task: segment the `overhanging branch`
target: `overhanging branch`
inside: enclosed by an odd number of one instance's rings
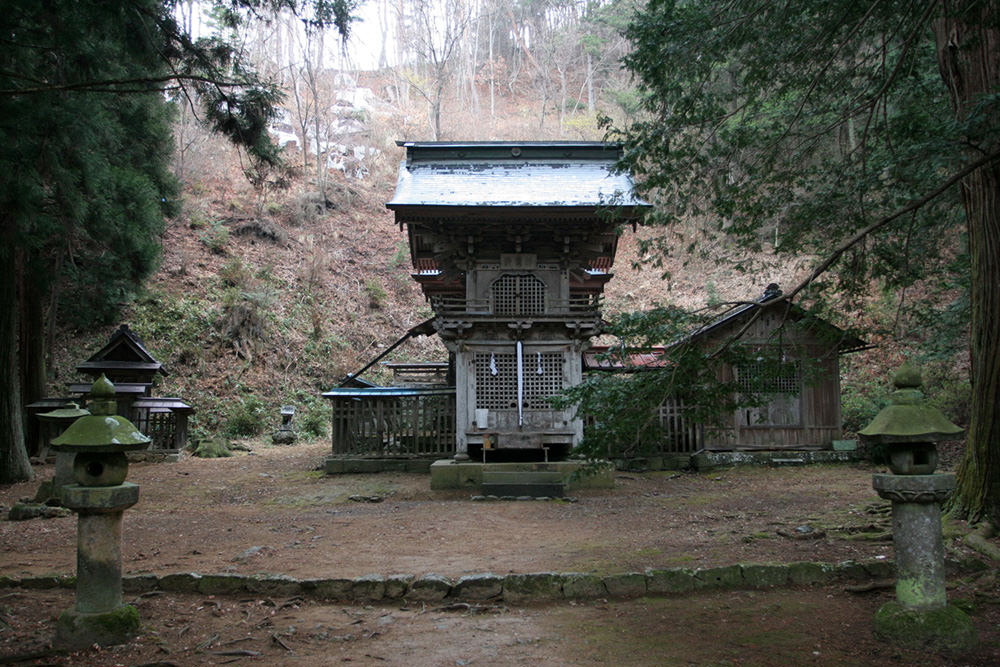
[[[172,74],[159,77],[146,77],[127,79],[115,79],[59,84],[48,84],[42,83],[33,87],[24,88],[0,89],[0,95],[10,96],[15,95],[36,94],[59,91],[98,92],[149,92],[163,89],[162,85],[174,81],[189,81],[210,84],[217,87],[230,88],[246,86],[248,82],[238,81],[227,81],[201,75],[185,74]]]
[[[788,299],[792,299],[832,266],[844,253],[869,235],[905,215],[913,212],[923,207],[941,195],[964,178],[978,169],[1000,160],[1000,151],[996,151],[968,165],[953,175],[936,189],[866,227],[834,249],[811,273],[786,295]]]

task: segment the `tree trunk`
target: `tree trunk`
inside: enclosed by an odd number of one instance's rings
[[[434,96],[431,105],[431,121],[434,142],[440,140],[441,136],[441,112],[443,92],[443,83],[440,79],[436,86]]]
[[[14,247],[14,222],[8,219],[0,219],[0,265],[8,268],[0,273],[0,329],[0,385],[3,389],[0,393],[0,483],[7,483],[31,480],[32,472],[25,446],[23,425],[20,377],[17,348],[19,338],[17,296],[17,283],[21,268],[16,262]]]
[[[21,272],[20,276],[19,304],[20,308],[19,321],[19,359],[21,386],[21,400],[23,406],[45,397],[46,375],[46,356],[45,321],[46,299],[37,281]],[[38,424],[33,420],[29,420],[27,412],[22,410],[24,432],[27,454],[32,455],[37,454],[36,447],[38,440]]]
[[[588,105],[588,114],[593,115],[596,107],[593,80],[593,66],[591,54],[588,52],[586,56],[586,86]]]
[[[560,98],[559,121],[559,134],[561,138],[564,135],[565,131],[565,111],[567,99],[566,68],[568,64],[558,69],[560,80]]]
[[[490,13],[488,52],[489,56],[489,81],[490,101],[491,135],[495,124],[495,80],[494,57],[494,33],[493,12]]]
[[[1000,210],[1000,165],[993,163],[972,173],[962,182],[961,199],[966,214],[971,262],[971,337],[970,344],[972,392],[967,446],[958,473],[958,487],[951,502],[952,510],[973,520],[984,519],[1000,522],[1000,362]],[[991,93],[1000,82],[1000,7],[995,0],[984,4],[974,12],[969,9],[971,2],[944,2],[945,17],[934,21],[933,28],[942,79],[949,91],[956,116],[961,121],[982,97]],[[1000,149],[1000,141],[992,145],[978,146],[977,156]],[[993,117],[994,131],[1000,123],[1000,119]]]

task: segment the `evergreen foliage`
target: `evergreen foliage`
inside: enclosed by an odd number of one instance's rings
[[[740,253],[773,250],[776,254],[827,253],[848,238],[932,191],[966,162],[960,148],[972,133],[984,131],[981,114],[992,112],[989,104],[960,124],[948,111],[948,98],[938,73],[926,8],[906,2],[771,3],[753,0],[729,3],[654,1],[630,24],[627,34],[637,48],[624,62],[638,77],[645,117],[612,133],[628,142],[625,162],[657,204],[651,222],[669,226],[681,220],[700,219],[705,232],[738,240]],[[942,266],[940,235],[956,235],[963,222],[953,188],[894,224],[875,230],[840,256],[828,276],[841,289],[863,290],[873,277],[904,287]],[[670,252],[671,238],[656,241],[656,251]]]
[[[31,474],[23,439],[21,405],[36,400],[44,385],[43,351],[36,346],[59,313],[80,327],[110,321],[156,264],[165,216],[174,213],[176,189],[167,167],[172,145],[166,92],[181,92],[185,102],[198,101],[207,124],[248,151],[256,164],[279,165],[280,159],[266,129],[279,99],[277,88],[245,64],[238,46],[218,36],[196,39],[177,24],[174,0],[71,0],[10,0],[0,14],[0,228],[0,262],[7,268],[0,276],[0,294],[5,295],[5,313],[0,318],[0,385],[4,398],[0,406],[0,483],[28,478]],[[355,0],[219,0],[217,17],[230,30],[247,17],[285,9],[304,13],[311,26],[334,24],[346,37]]]

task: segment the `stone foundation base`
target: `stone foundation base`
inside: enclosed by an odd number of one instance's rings
[[[699,472],[709,471],[715,468],[742,465],[793,466],[815,463],[844,463],[860,460],[857,451],[810,450],[770,450],[768,451],[702,451],[691,456],[691,466]]]
[[[94,645],[107,646],[125,643],[137,634],[140,626],[140,618],[137,610],[132,605],[123,605],[111,611],[100,613],[82,613],[72,609],[64,611],[58,618],[56,636],[54,645],[60,648],[72,650],[84,648]]]
[[[549,472],[560,473],[563,481],[569,490],[585,488],[614,488],[614,466],[608,462],[601,462],[592,466],[580,461],[484,463],[472,462],[459,462],[453,459],[443,459],[434,462],[430,467],[432,490],[470,489],[478,492],[483,482],[483,470],[501,472]]]
[[[882,606],[876,613],[874,619],[874,633],[880,639],[913,649],[928,648],[937,651],[961,651],[973,648],[977,641],[976,631],[971,620],[963,611],[952,605],[930,610],[920,610],[907,608],[896,602],[891,602]]]
[[[330,474],[374,473],[381,472],[402,472],[427,473],[433,461],[429,459],[357,458],[342,458],[330,456],[326,459],[324,465],[325,473]]]

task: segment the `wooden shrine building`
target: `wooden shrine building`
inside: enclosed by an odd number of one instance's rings
[[[772,283],[759,298],[735,308],[716,321],[692,334],[693,340],[704,345],[717,345],[737,335],[740,343],[760,351],[760,357],[766,359],[780,358],[780,365],[749,362],[739,367],[724,367],[721,371],[723,380],[732,380],[747,393],[766,396],[766,403],[759,407],[746,407],[734,411],[720,428],[706,429],[703,447],[708,450],[729,450],[828,449],[842,434],[840,370],[840,355],[869,348],[864,341],[823,319],[814,317],[784,297],[777,284]]]
[[[407,142],[394,196],[386,206],[394,212],[397,224],[407,229],[414,274],[434,312],[432,326],[450,352],[454,381],[454,457],[459,460],[483,457],[483,450],[534,450],[538,457],[561,457],[581,440],[583,425],[571,409],[555,410],[546,399],[582,380],[582,353],[601,326],[601,293],[611,275],[620,224],[634,224],[646,203],[635,197],[630,177],[613,169],[622,149],[617,145],[593,142]],[[335,432],[339,405],[365,399],[358,391],[336,390],[323,394],[334,402]]]
[[[786,298],[776,284],[771,284],[762,295],[733,308],[712,323],[691,333],[685,341],[714,349],[731,339],[760,353],[739,367],[724,365],[719,370],[719,380],[734,383],[748,394],[760,396],[764,403],[756,407],[742,407],[723,416],[720,424],[711,427],[689,420],[683,400],[670,397],[657,408],[661,435],[652,449],[659,455],[693,454],[700,451],[807,450],[829,449],[842,435],[840,368],[840,355],[869,348],[864,341],[825,320],[811,316]],[[595,347],[584,354],[584,372],[642,372],[669,366],[669,350],[662,347],[630,354],[623,360],[607,354],[608,348]]]
[[[156,376],[166,376],[167,372],[161,363],[148,351],[143,342],[126,324],[122,324],[112,335],[106,344],[85,361],[77,365],[77,371],[89,377],[88,381],[69,384],[70,398],[46,398],[27,406],[28,413],[33,415],[61,407],[71,400],[84,408],[93,382],[103,374],[115,385],[117,413],[132,421],[140,431],[153,439],[149,449],[175,455],[187,444],[187,422],[194,409],[179,398],[151,396]],[[38,450],[44,450],[46,443],[40,443]],[[52,434],[43,431],[41,435],[45,438]]]

